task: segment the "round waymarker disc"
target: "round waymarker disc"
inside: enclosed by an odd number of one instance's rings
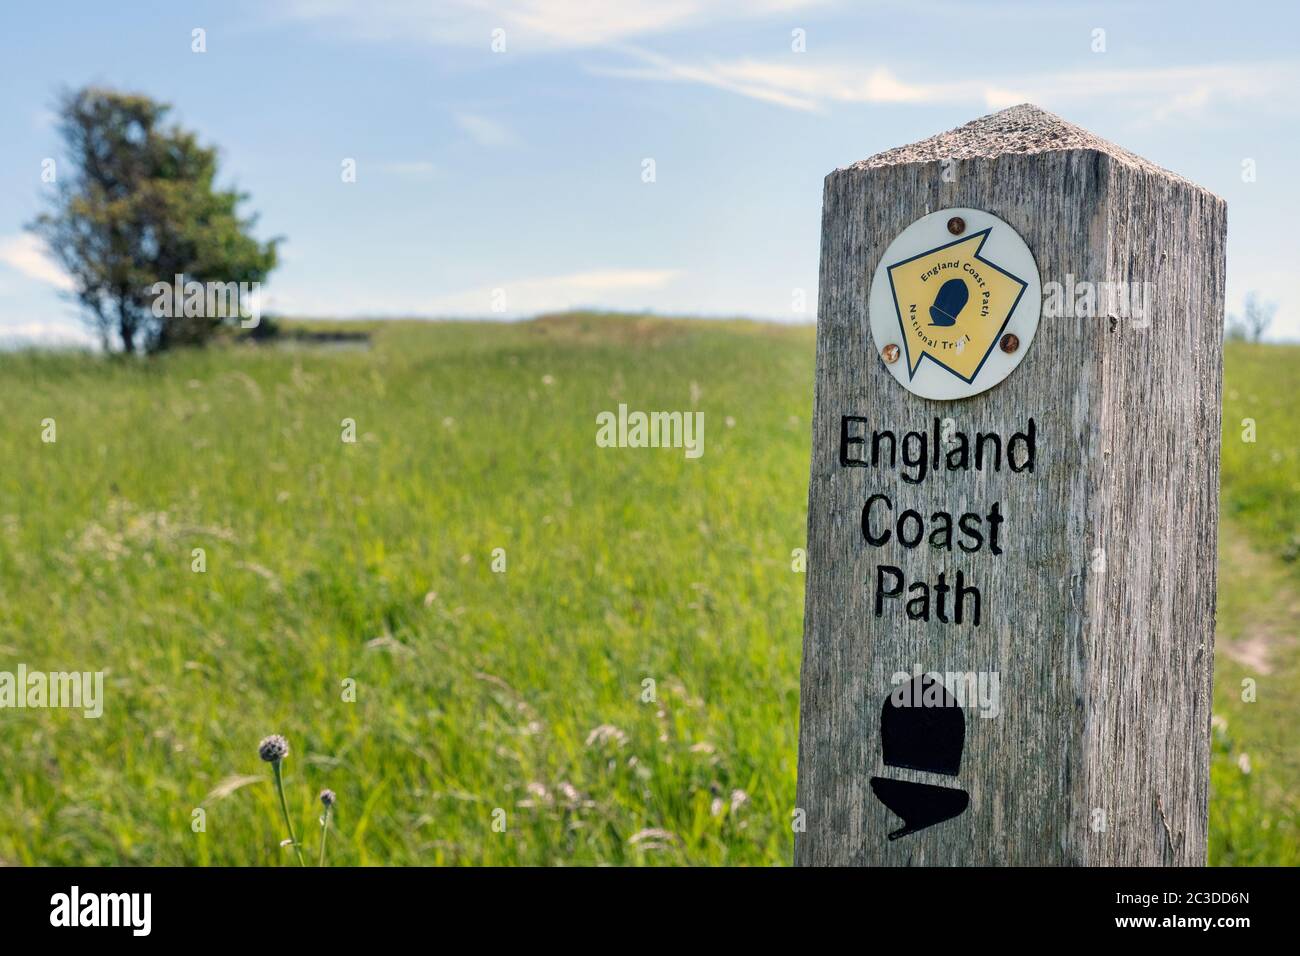
[[[933,212],[910,224],[889,244],[875,272],[869,295],[869,321],[873,346],[888,370],[909,392],[928,399],[951,400],[974,396],[1002,382],[1025,358],[1037,330],[1041,309],[1041,283],[1034,257],[1023,239],[1010,225],[991,213],[969,208],[951,208]]]

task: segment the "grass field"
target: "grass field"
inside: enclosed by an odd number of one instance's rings
[[[375,327],[372,349],[222,348],[137,364],[75,355],[0,355],[0,669],[105,669],[108,704],[99,721],[58,710],[6,710],[0,752],[0,863],[289,864],[274,791],[255,748],[269,732],[290,738],[285,783],[296,828],[315,846],[321,787],[338,791],[330,860],[336,864],[607,863],[786,864],[791,858],[804,575],[791,572],[791,550],[804,544],[814,330],[760,325],[573,316],[514,325],[389,323]],[[1300,348],[1232,346],[1227,359],[1219,675],[1211,853],[1215,863],[1297,862],[1300,822],[1295,734],[1300,706],[1297,422],[1285,406],[1296,395]],[[676,452],[612,453],[595,447],[595,414],[625,401],[638,409],[703,409],[707,421],[704,466]],[[1256,417],[1257,442],[1242,443],[1237,420]],[[1241,678],[1258,679],[1258,703],[1240,701]],[[42,420],[55,419],[57,442],[41,442]],[[356,420],[356,443],[341,441],[343,419]],[[507,833],[494,832],[494,809],[506,810]],[[491,570],[496,548],[505,549],[506,573]],[[206,814],[204,832],[192,830],[195,808]]]
[[[1293,409],[1300,392],[1300,347],[1229,343],[1225,354],[1220,547],[1215,688],[1215,755],[1212,767],[1211,860],[1220,864],[1300,864],[1300,507],[1300,421]],[[1254,701],[1243,700],[1243,680],[1255,681]]]

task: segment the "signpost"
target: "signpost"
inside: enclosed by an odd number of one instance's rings
[[[799,865],[1200,864],[1205,862],[1216,552],[1226,206],[1213,194],[1044,111],[1021,105],[832,173],[825,182],[808,552],[795,859]]]

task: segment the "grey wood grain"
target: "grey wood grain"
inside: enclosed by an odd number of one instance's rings
[[[1216,552],[1226,208],[1218,197],[1043,111],[1025,105],[828,175],[824,196],[797,801],[807,828],[794,839],[796,864],[964,865],[969,864],[1187,865],[1205,862]],[[962,205],[990,211],[1014,227],[1033,251],[1042,281],[1150,282],[1149,326],[1112,312],[1089,318],[1042,318],[1029,354],[1006,381],[978,397],[952,402],[921,400],[894,381],[875,352],[867,322],[870,281],[884,249],[903,228],[931,211]],[[965,750],[956,779],[882,765],[879,723],[893,673],[916,665],[936,671],[998,671],[1001,714],[990,719],[967,710]],[[888,469],[840,467],[838,456],[842,415],[864,415],[875,429],[925,430],[934,417],[951,417],[959,430],[1012,434],[1035,418],[1038,454],[1034,474],[941,471],[912,486]],[[862,505],[876,491],[890,495],[898,508],[984,512],[996,500],[1005,516],[1003,555],[867,546],[860,527]],[[908,620],[900,609],[873,616],[874,574],[878,563],[897,565],[911,582],[962,569],[983,591],[983,619],[978,627]],[[960,816],[891,842],[885,835],[902,824],[869,790],[872,775],[962,787],[971,803]],[[941,162],[956,157],[955,181],[945,183]]]

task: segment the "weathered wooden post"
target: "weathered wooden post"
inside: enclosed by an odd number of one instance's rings
[[[799,864],[1201,864],[1206,856],[1220,419],[1226,206],[1208,191],[1027,104],[831,173],[825,182],[804,646],[795,860]]]

